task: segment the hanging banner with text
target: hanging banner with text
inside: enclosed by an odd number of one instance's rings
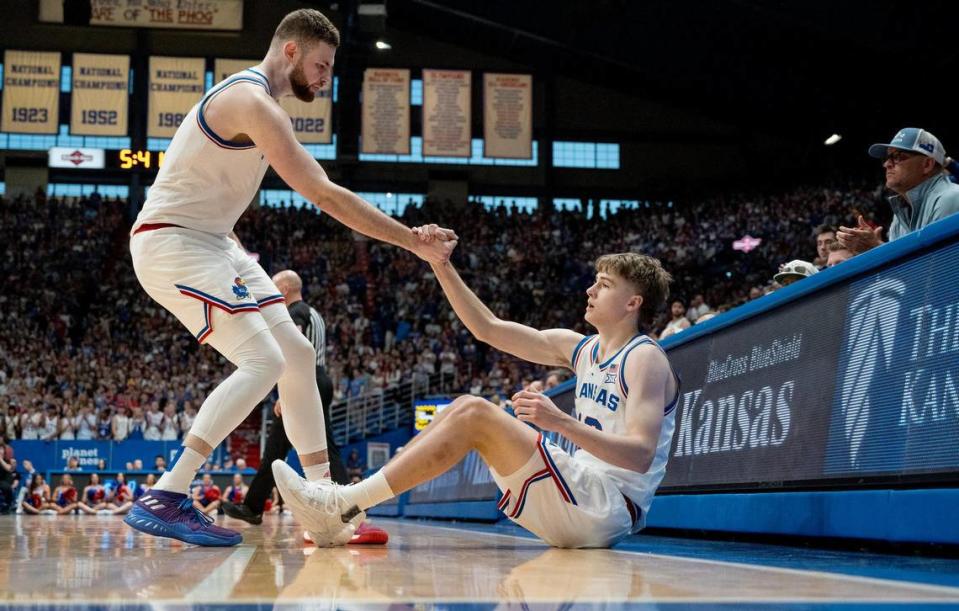
[[[304,102],[292,96],[285,97],[280,100],[280,104],[289,115],[298,141],[305,144],[330,144],[332,140],[331,122],[332,118],[332,80],[330,85],[318,92],[313,102]],[[214,77],[217,84],[228,77],[258,64],[260,60],[216,59]]]
[[[111,136],[126,136],[128,129],[129,71],[129,57],[124,55],[108,55],[75,53],[73,57],[71,111],[71,134],[76,135]]]
[[[282,97],[279,104],[290,115],[297,140],[305,144],[330,144],[332,140],[331,122],[332,118],[332,82],[318,92],[312,102],[305,102],[293,96]]]
[[[214,84],[218,84],[228,77],[245,70],[260,63],[260,60],[251,59],[247,60],[239,59],[232,59],[216,58],[214,64]]]
[[[438,70],[423,69],[423,102],[422,106],[423,156],[436,156],[469,157],[471,153],[471,71]]]
[[[56,134],[58,129],[61,60],[59,52],[36,52],[7,50],[4,54],[2,113],[2,131],[11,133]]]
[[[90,0],[91,10],[90,25],[100,26],[141,27],[187,29],[242,30],[243,0],[151,0],[147,2],[140,0]]]
[[[149,113],[147,131],[148,137],[163,138],[172,138],[184,117],[201,98],[204,92],[205,61],[200,58],[162,57],[154,56],[149,59],[150,88],[148,102]]]
[[[532,75],[486,73],[484,77],[484,156],[490,158],[532,159]]]
[[[369,68],[364,71],[362,114],[362,143],[361,152],[369,154],[387,154],[406,155],[410,153],[410,71],[406,69],[393,69]]]

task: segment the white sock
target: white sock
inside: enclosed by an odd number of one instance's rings
[[[302,467],[307,480],[312,482],[327,479],[325,480],[330,480],[330,463],[328,462]]]
[[[189,487],[198,471],[205,461],[205,457],[198,452],[188,447],[184,448],[171,470],[164,472],[152,489],[163,490],[180,493],[188,493]]]
[[[347,486],[341,486],[339,490],[350,505],[355,505],[364,510],[390,499],[395,496],[382,470],[368,478],[358,483]]]

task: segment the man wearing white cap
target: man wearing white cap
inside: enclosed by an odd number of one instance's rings
[[[959,186],[950,182],[943,172],[946,156],[942,144],[932,133],[919,128],[904,128],[887,144],[873,144],[868,151],[872,157],[883,159],[887,187],[896,193],[889,200],[893,213],[893,218],[888,234],[890,242],[959,211]],[[841,227],[836,239],[853,253],[858,254],[883,243],[880,236],[882,228],[872,229],[860,215],[856,228]]]

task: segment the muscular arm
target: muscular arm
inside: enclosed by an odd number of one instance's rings
[[[539,330],[513,322],[503,320],[494,315],[489,309],[463,281],[451,264],[431,264],[435,274],[449,302],[462,322],[477,339],[498,349],[528,361],[553,366],[570,367],[572,352],[583,336],[578,333],[564,329]]]
[[[227,122],[235,128],[231,131],[247,134],[264,154],[272,167],[287,184],[334,218],[360,233],[408,249],[424,259],[441,261],[447,258],[453,246],[440,242],[425,244],[416,239],[410,229],[397,222],[347,189],[333,183],[319,164],[296,140],[289,117],[275,101],[254,85],[247,86],[239,85],[225,92],[218,98],[217,121]]]

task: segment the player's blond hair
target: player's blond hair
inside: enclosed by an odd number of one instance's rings
[[[672,276],[662,266],[659,260],[649,256],[628,252],[603,255],[596,260],[595,267],[597,272],[614,274],[630,282],[635,288],[637,293],[643,297],[643,302],[640,309],[639,324],[642,327],[651,323],[659,311],[665,306],[669,293],[669,286],[672,281]]]

